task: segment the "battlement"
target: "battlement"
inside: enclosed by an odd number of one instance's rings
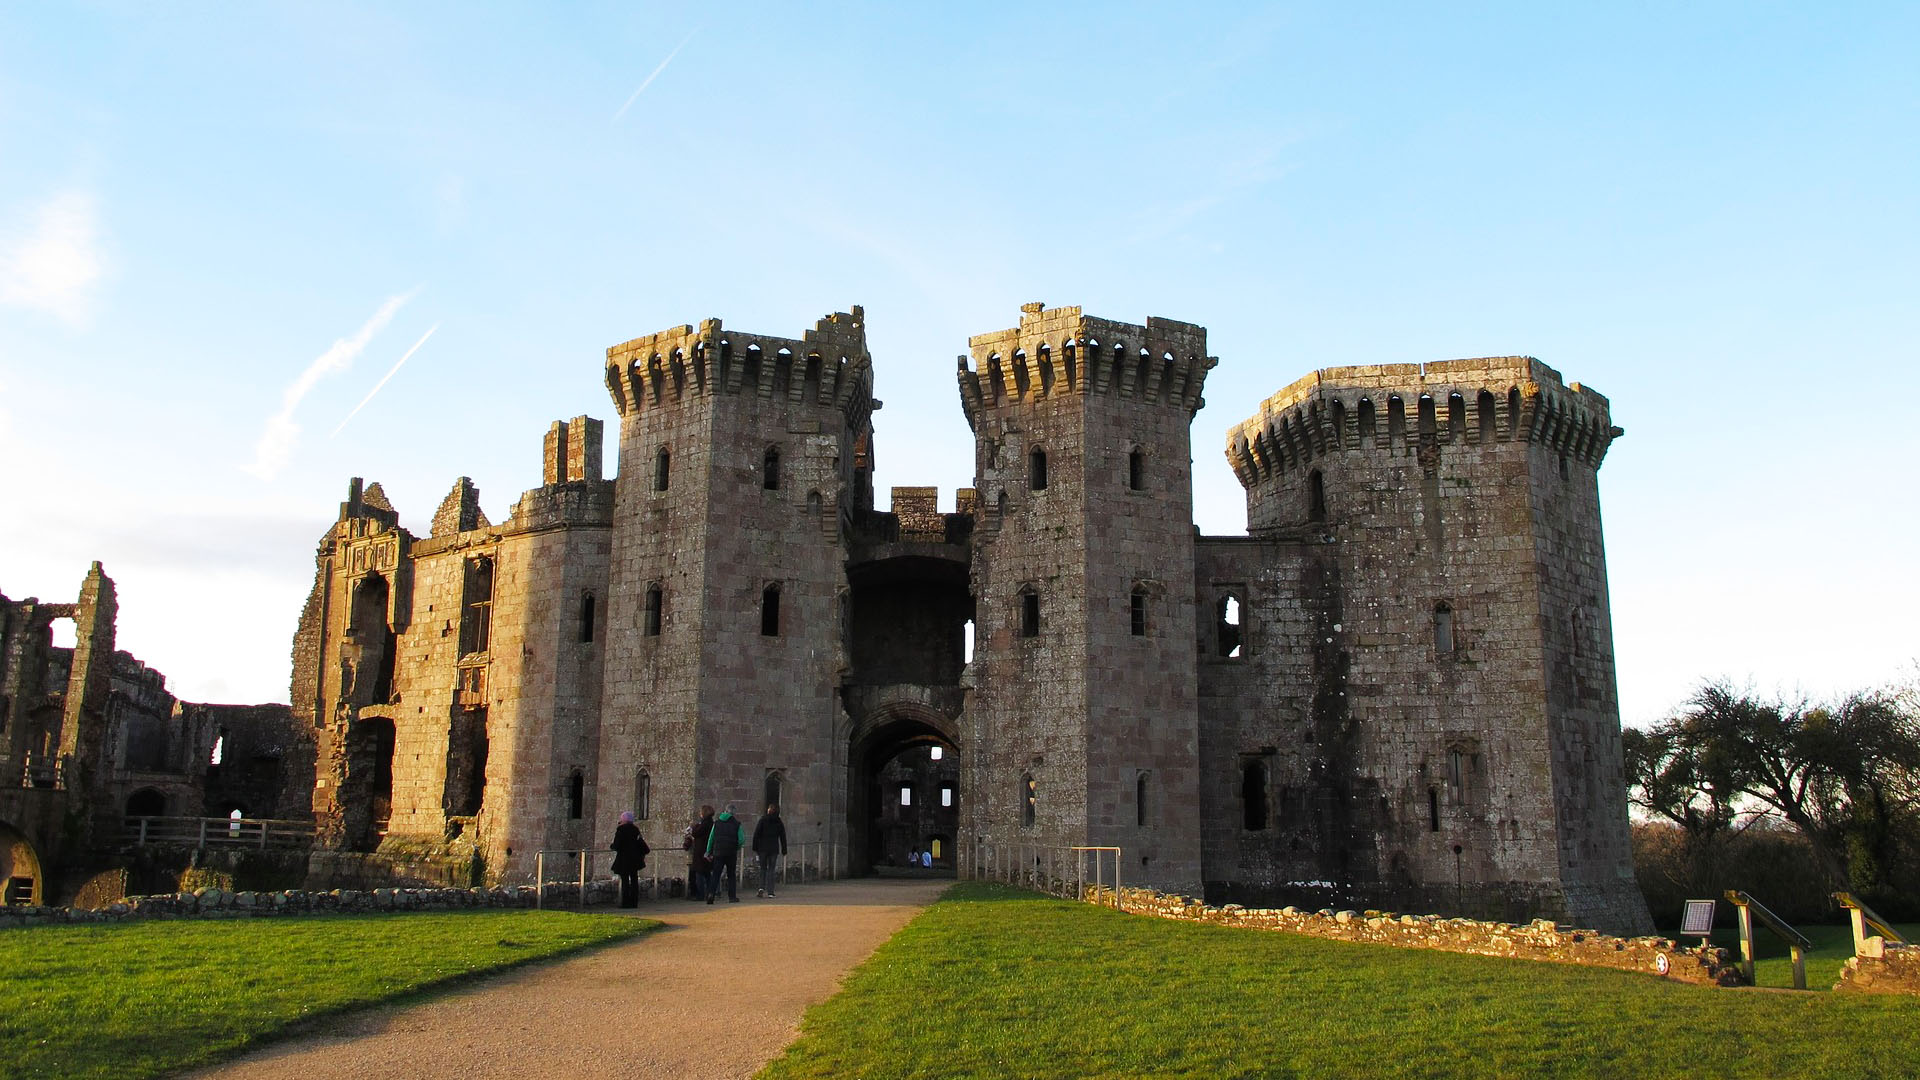
[[[751,393],[767,399],[782,398],[796,405],[834,406],[846,411],[858,426],[871,411],[872,370],[864,334],[864,312],[857,304],[850,313],[834,313],[823,318],[799,340],[725,331],[719,318],[704,320],[697,329],[686,324],[610,347],[606,355],[606,384],[618,412],[623,417],[701,395]]]
[[[1557,371],[1534,358],[1509,356],[1413,364],[1379,365],[1322,369],[1294,382],[1263,402],[1258,413],[1227,432],[1226,458],[1246,488],[1335,451],[1375,449],[1406,453],[1421,443],[1468,445],[1520,441],[1536,443],[1597,469],[1611,443],[1625,431],[1611,424],[1608,398],[1578,383],[1565,384]]]
[[[1019,326],[969,338],[970,354],[958,357],[958,380],[963,408],[971,427],[979,411],[1054,395],[1101,393],[1185,409],[1189,417],[1201,407],[1205,375],[1219,360],[1206,354],[1205,327],[1151,316],[1144,326],[1085,316],[1079,306],[1046,309],[1040,302],[1023,305]]]

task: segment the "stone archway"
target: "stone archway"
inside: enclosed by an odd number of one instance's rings
[[[848,734],[846,819],[850,872],[861,876],[888,867],[904,869],[908,850],[925,851],[932,837],[940,837],[948,848],[958,829],[958,817],[963,801],[957,718],[931,703],[897,698],[862,710]]]
[[[38,855],[29,839],[20,831],[4,821],[0,821],[0,902],[8,906],[44,903],[44,876]]]

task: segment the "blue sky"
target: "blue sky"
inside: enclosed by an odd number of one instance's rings
[[[1210,534],[1244,529],[1244,499],[1222,456],[1224,432],[1275,390],[1315,367],[1526,353],[1607,394],[1627,432],[1601,470],[1623,717],[1656,719],[1703,677],[1821,695],[1898,678],[1920,654],[1912,405],[1904,390],[1920,336],[1920,9],[1911,5],[1085,6],[487,5],[0,5],[0,591],[66,600],[97,557],[122,588],[121,642],[197,700],[285,700],[290,635],[312,576],[312,551],[354,474],[380,481],[417,532],[458,475],[472,476],[494,521],[539,477],[540,438],[553,418],[614,415],[599,376],[605,346],[700,318],[791,336],[826,312],[864,304],[877,366],[879,486],[971,483],[970,441],[951,375],[968,335],[1009,327],[1032,299],[1135,322],[1154,314],[1206,324],[1219,365],[1194,426],[1197,515]]]

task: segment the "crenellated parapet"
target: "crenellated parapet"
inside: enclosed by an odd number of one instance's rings
[[[1611,423],[1608,398],[1578,383],[1566,384],[1556,370],[1530,357],[1497,357],[1418,364],[1379,365],[1322,369],[1294,382],[1262,403],[1259,413],[1228,431],[1226,455],[1242,485],[1248,488],[1335,452],[1369,450],[1410,455],[1419,448],[1526,442],[1597,469],[1611,443],[1625,432]]]
[[[605,380],[617,410],[623,418],[705,394],[753,394],[768,400],[781,399],[796,405],[833,406],[845,411],[855,427],[863,426],[873,407],[871,357],[866,346],[863,309],[856,305],[851,312],[827,315],[799,340],[726,331],[718,318],[704,320],[697,329],[687,324],[608,348]]]
[[[982,410],[1059,395],[1099,393],[1186,410],[1189,417],[1201,407],[1205,376],[1219,361],[1207,355],[1205,327],[1151,316],[1144,326],[1085,316],[1080,306],[1046,309],[1041,303],[1024,304],[1018,327],[969,338],[970,354],[958,357],[958,381],[963,408],[971,427]]]

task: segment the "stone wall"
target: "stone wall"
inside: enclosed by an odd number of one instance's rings
[[[1837,991],[1847,991],[1920,995],[1920,946],[1890,944],[1880,936],[1870,936],[1865,941],[1860,955],[1849,958],[1843,967],[1840,978],[1833,988]]]
[[[575,884],[548,884],[543,903],[537,904],[533,886],[454,888],[381,888],[359,890],[248,892],[212,888],[174,894],[131,897],[99,909],[38,906],[0,907],[0,930],[50,925],[114,923],[146,919],[218,919],[407,911],[438,911],[489,908],[532,908],[538,906],[560,910],[578,905],[579,886]],[[606,904],[617,898],[618,881],[589,881],[587,904]],[[643,894],[650,893],[652,882],[642,882]]]
[[[1129,913],[1217,925],[1295,933],[1325,939],[1603,967],[1644,973],[1696,984],[1730,986],[1741,985],[1738,964],[1727,950],[1715,947],[1686,949],[1671,939],[1650,936],[1618,937],[1581,929],[1563,929],[1546,919],[1521,924],[1374,911],[1246,908],[1238,905],[1211,906],[1188,898],[1146,890],[1122,888],[1118,906]],[[1113,890],[1094,886],[1086,894],[1090,902],[1114,905]]]

